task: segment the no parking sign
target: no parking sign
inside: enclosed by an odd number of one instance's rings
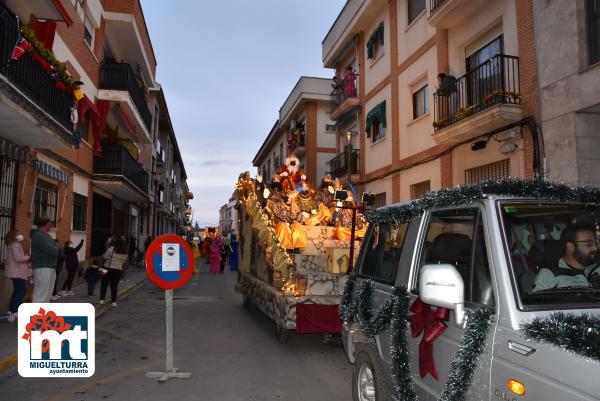
[[[184,239],[176,235],[166,234],[158,237],[149,245],[145,256],[147,276],[159,287],[165,290],[166,361],[166,372],[147,372],[145,377],[157,378],[160,383],[173,378],[191,378],[191,373],[179,373],[173,365],[173,289],[182,287],[190,278],[193,272],[193,259],[191,249]]]
[[[190,278],[193,272],[193,258],[191,249],[184,239],[176,235],[170,234],[160,236],[153,240],[149,246],[145,256],[147,274],[151,281],[155,283],[158,287],[167,290],[178,288],[182,287]]]

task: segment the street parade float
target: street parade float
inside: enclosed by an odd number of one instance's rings
[[[245,307],[255,306],[276,323],[278,339],[284,341],[290,333],[337,333],[341,331],[341,323],[338,310],[347,276],[350,258],[355,259],[366,229],[364,217],[354,202],[355,196],[351,191],[343,190],[338,181],[325,176],[318,188],[314,188],[308,183],[296,157],[292,154],[273,177],[270,183],[263,182],[262,177],[251,178],[248,172],[241,174],[236,185],[239,210],[238,222],[240,259],[236,291],[243,295]],[[351,250],[352,224],[355,215],[355,239]],[[345,201],[336,200],[341,192]]]

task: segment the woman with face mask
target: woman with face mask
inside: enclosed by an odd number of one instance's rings
[[[5,268],[6,272],[6,277],[13,281],[13,293],[10,299],[8,314],[8,321],[12,322],[16,321],[18,308],[22,303],[26,293],[27,281],[29,274],[28,262],[31,256],[25,254],[22,245],[23,235],[14,230],[10,230],[6,236],[5,243],[7,246],[7,252]]]

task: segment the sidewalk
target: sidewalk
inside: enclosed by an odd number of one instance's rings
[[[17,324],[4,321],[0,321],[0,373],[17,363]],[[74,296],[62,297],[56,303],[92,303],[96,309],[96,319],[111,309],[110,296],[110,288],[107,292],[107,302],[102,305],[98,304],[100,289],[100,282],[97,283],[94,293],[94,298],[87,297],[87,283],[84,282],[73,288]],[[120,282],[118,290],[118,294],[117,303],[123,302],[123,296],[138,287],[146,281],[147,277],[145,269],[139,268],[131,268],[125,271],[125,281]]]

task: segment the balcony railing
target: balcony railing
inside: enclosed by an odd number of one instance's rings
[[[447,0],[430,0],[430,15],[431,15],[435,14],[438,10],[438,9],[442,7],[443,5]]]
[[[130,94],[131,98],[137,109],[147,129],[150,131],[151,127],[152,116],[145,99],[144,91],[140,88],[137,79],[130,65],[124,63],[120,64],[116,63],[106,63],[101,66],[100,75],[100,89],[126,91]]]
[[[125,177],[139,189],[146,194],[148,190],[148,174],[144,169],[122,145],[102,145],[102,156],[98,156],[94,157],[94,174],[101,174],[120,175]]]
[[[438,89],[434,95],[434,127],[435,131],[445,128],[494,105],[501,104],[521,104],[521,99],[519,83],[519,68],[518,57],[505,55],[496,55],[459,78]]]
[[[358,75],[354,75],[354,79],[346,77],[337,83],[334,88],[330,95],[331,103],[331,110],[334,111],[348,99],[358,99],[358,93],[357,89],[358,85]]]
[[[346,152],[342,152],[329,161],[330,172],[334,178],[338,178],[348,174],[348,163],[347,156]],[[359,149],[353,149],[352,151],[350,163],[351,167],[351,174],[359,174],[359,167],[360,153]]]
[[[8,62],[11,58],[11,54],[19,36],[19,25],[16,17],[7,7],[4,2],[0,2],[0,72],[16,87],[33,102],[57,121],[62,126],[71,133],[72,125],[70,118],[70,108],[73,104],[73,95],[57,88],[55,79],[43,69],[41,64],[33,59],[34,52],[27,52],[18,59]]]

